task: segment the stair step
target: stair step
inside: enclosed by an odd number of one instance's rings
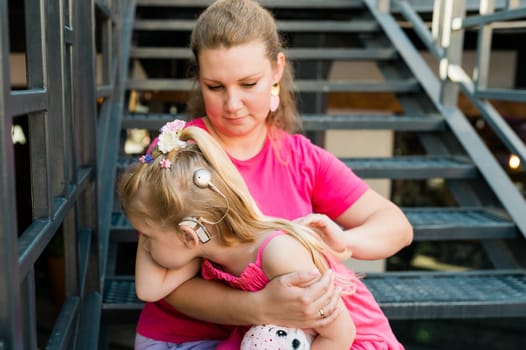
[[[302,116],[304,129],[307,131],[323,131],[331,129],[339,130],[343,129],[356,130],[361,129],[374,130],[415,131],[423,132],[428,131],[440,131],[445,129],[445,120],[439,115],[397,115],[389,114],[385,115],[373,114],[353,114],[339,115],[317,114],[306,114]],[[154,114],[128,113],[123,117],[121,125],[125,129],[138,128],[156,130],[166,123],[175,119],[179,119],[186,120],[187,116],[182,114]]]
[[[340,158],[346,164],[359,176],[363,178],[414,179],[427,179],[431,178],[452,179],[464,179],[477,177],[478,173],[475,166],[466,158],[450,156],[396,156],[384,158]]]
[[[325,34],[330,32],[337,33],[358,33],[377,32],[379,28],[378,24],[372,20],[282,20],[276,20],[278,31],[283,32],[321,33]],[[134,22],[134,30],[139,31],[181,31],[190,32],[195,26],[196,20],[176,19],[136,19]]]
[[[451,156],[393,156],[395,157],[357,158],[339,158],[359,176],[365,179],[404,179],[423,180],[431,178],[448,179],[472,179],[478,177],[478,172],[476,168],[467,158]],[[121,157],[118,161],[118,169],[123,169],[133,162],[137,161],[136,157]]]
[[[343,60],[352,61],[373,60],[377,61],[384,60],[391,60],[397,57],[397,53],[393,48],[363,49],[325,48],[314,48],[290,48],[286,50],[286,55],[288,59],[297,61],[298,60]],[[192,54],[189,48],[169,47],[133,47],[130,53],[130,58],[157,59],[192,59]]]
[[[483,271],[451,272],[410,271],[402,272],[368,273],[364,277],[363,281],[371,291],[389,319],[427,319],[497,317],[518,317],[526,314],[526,273],[521,270],[485,270]],[[139,312],[145,304],[136,297],[134,276],[114,276],[106,278],[103,299],[103,310],[105,314],[116,310],[120,315],[124,309]]]
[[[170,121],[177,119],[186,120],[188,116],[180,114],[172,114],[150,113],[146,114],[138,113],[128,113],[123,116],[121,123],[121,128],[126,129],[131,129],[136,128],[143,129],[156,130],[160,129],[163,125]]]
[[[369,273],[364,277],[364,282],[374,295],[389,319],[409,319],[430,318],[434,319],[457,318],[523,317],[526,312],[526,273],[522,270],[510,270],[506,271],[490,270],[482,271],[456,272],[401,272]]]
[[[362,9],[364,6],[361,0],[311,0],[307,1],[293,0],[282,0],[278,1],[272,0],[259,0],[258,2],[267,8],[289,8],[312,9],[343,8],[353,9],[354,8]],[[205,7],[207,6],[212,2],[209,0],[137,0],[137,6],[185,7]]]
[[[426,207],[422,208],[402,208],[412,225],[414,230],[415,241],[445,240],[500,239],[510,239],[518,236],[517,228],[512,222],[490,211],[480,208],[457,208]],[[121,242],[133,242],[137,240],[136,232],[130,224],[125,215],[121,212],[113,212],[112,219],[111,236],[113,240]]]
[[[134,275],[120,275],[118,276],[107,276],[104,283],[104,288],[102,302],[102,315],[103,319],[110,322],[114,320],[121,323],[124,320],[128,320],[131,322],[138,319],[138,316],[145,303],[138,299],[135,290]]]
[[[409,93],[419,91],[419,84],[417,80],[413,78],[383,81],[377,81],[373,80],[369,81],[338,81],[318,79],[319,80],[298,79],[295,83],[295,90],[301,92],[321,92],[325,93],[334,92],[377,92],[400,93]],[[150,79],[128,79],[127,84],[127,89],[142,91],[146,90],[165,91],[190,91],[194,90],[195,82],[189,79],[167,79],[154,78]]]
[[[479,240],[502,239],[511,239],[519,236],[519,232],[513,222],[491,211],[480,208],[470,208],[462,207],[458,208],[444,207],[408,208],[404,206],[403,211],[414,228],[415,234],[414,241],[447,240]]]
[[[396,157],[356,158],[339,158],[359,176],[366,179],[404,179],[423,180],[431,178],[450,179],[470,179],[478,177],[478,172],[476,168],[467,158],[451,156],[394,156]],[[118,159],[117,167],[121,170],[137,160],[137,157],[122,157]]]
[[[308,131],[323,131],[332,129],[341,130],[339,129],[357,130],[361,129],[374,130],[411,131],[417,131],[421,132],[430,131],[440,131],[445,129],[445,122],[443,117],[437,114],[419,115],[401,115],[387,114],[383,115],[377,114],[350,114],[344,115],[316,114],[306,114],[302,116],[304,129]]]

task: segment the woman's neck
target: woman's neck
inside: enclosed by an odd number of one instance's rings
[[[266,125],[262,125],[251,132],[247,134],[236,136],[230,136],[222,134],[213,127],[210,122],[206,122],[207,126],[211,134],[221,145],[226,152],[232,157],[241,161],[250,159],[257,155],[263,148],[267,138],[268,128]]]

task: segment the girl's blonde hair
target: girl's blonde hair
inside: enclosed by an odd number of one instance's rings
[[[283,52],[283,44],[276,27],[276,23],[271,13],[254,0],[218,0],[209,6],[199,17],[191,35],[190,45],[194,58],[192,73],[197,82],[199,74],[199,53],[205,49],[229,48],[254,41],[259,41],[265,44],[267,57],[273,66],[276,64],[278,53]],[[297,110],[294,93],[293,78],[293,69],[286,60],[283,75],[280,82],[280,106],[275,112],[270,112],[267,118],[267,124],[291,133],[302,132],[302,122]],[[204,116],[206,112],[200,88],[192,94],[188,104],[188,111],[191,119]]]
[[[338,254],[325,245],[316,233],[308,227],[286,220],[265,216],[258,208],[250,194],[242,177],[220,145],[210,134],[199,128],[190,126],[181,131],[180,138],[187,144],[164,154],[156,147],[152,153],[152,162],[143,164],[138,162],[127,169],[119,183],[119,194],[122,206],[127,215],[132,215],[143,220],[177,230],[180,222],[187,217],[199,217],[211,222],[218,222],[212,226],[214,238],[220,240],[223,244],[230,245],[254,241],[260,233],[267,231],[283,230],[300,241],[310,253],[317,268],[322,272],[328,269],[327,257]],[[196,170],[205,168],[211,173],[211,182],[219,191],[198,187],[193,181],[193,175]],[[172,162],[171,168],[162,168],[161,162],[167,159]]]

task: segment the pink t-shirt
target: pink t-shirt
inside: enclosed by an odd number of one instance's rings
[[[371,293],[362,282],[354,274],[342,264],[333,260],[328,260],[331,269],[347,280],[353,281],[356,286],[356,291],[352,294],[341,296],[352,318],[356,328],[356,337],[350,350],[364,350],[368,349],[375,350],[383,349],[388,350],[400,350],[404,349],[393,333],[387,319]],[[218,268],[208,260],[204,260],[202,267],[202,274],[205,279],[222,280],[232,287],[248,291],[257,291],[262,289],[269,281],[262,268],[262,258],[264,250],[268,244],[274,237],[286,233],[282,231],[275,231],[268,234],[260,246],[255,262],[248,264],[244,271],[238,276],[230,274]],[[228,340],[220,344],[216,349],[225,350],[232,350],[239,349],[242,337],[247,327],[238,327]]]
[[[353,173],[348,167],[329,152],[311,143],[309,139],[301,135],[292,135],[278,131],[279,141],[267,139],[262,150],[253,158],[242,161],[231,158],[243,177],[253,197],[264,214],[292,220],[314,212],[325,214],[334,219],[350,207],[368,188],[367,184]],[[146,337],[162,341],[176,343],[209,339],[226,339],[232,328],[199,321],[185,316],[163,301],[153,303],[146,303],[138,320],[137,332]],[[186,124],[207,129],[202,119],[196,119]]]

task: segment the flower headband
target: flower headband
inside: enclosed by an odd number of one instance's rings
[[[139,160],[144,164],[149,164],[153,159],[151,155],[151,151],[156,145],[161,153],[166,154],[170,152],[176,148],[183,147],[187,143],[179,139],[181,133],[185,126],[185,121],[181,120],[175,120],[165,124],[160,130],[160,133],[157,139],[153,141],[146,154],[140,157]],[[165,158],[160,161],[160,167],[166,169],[170,169],[172,164],[170,160]]]

